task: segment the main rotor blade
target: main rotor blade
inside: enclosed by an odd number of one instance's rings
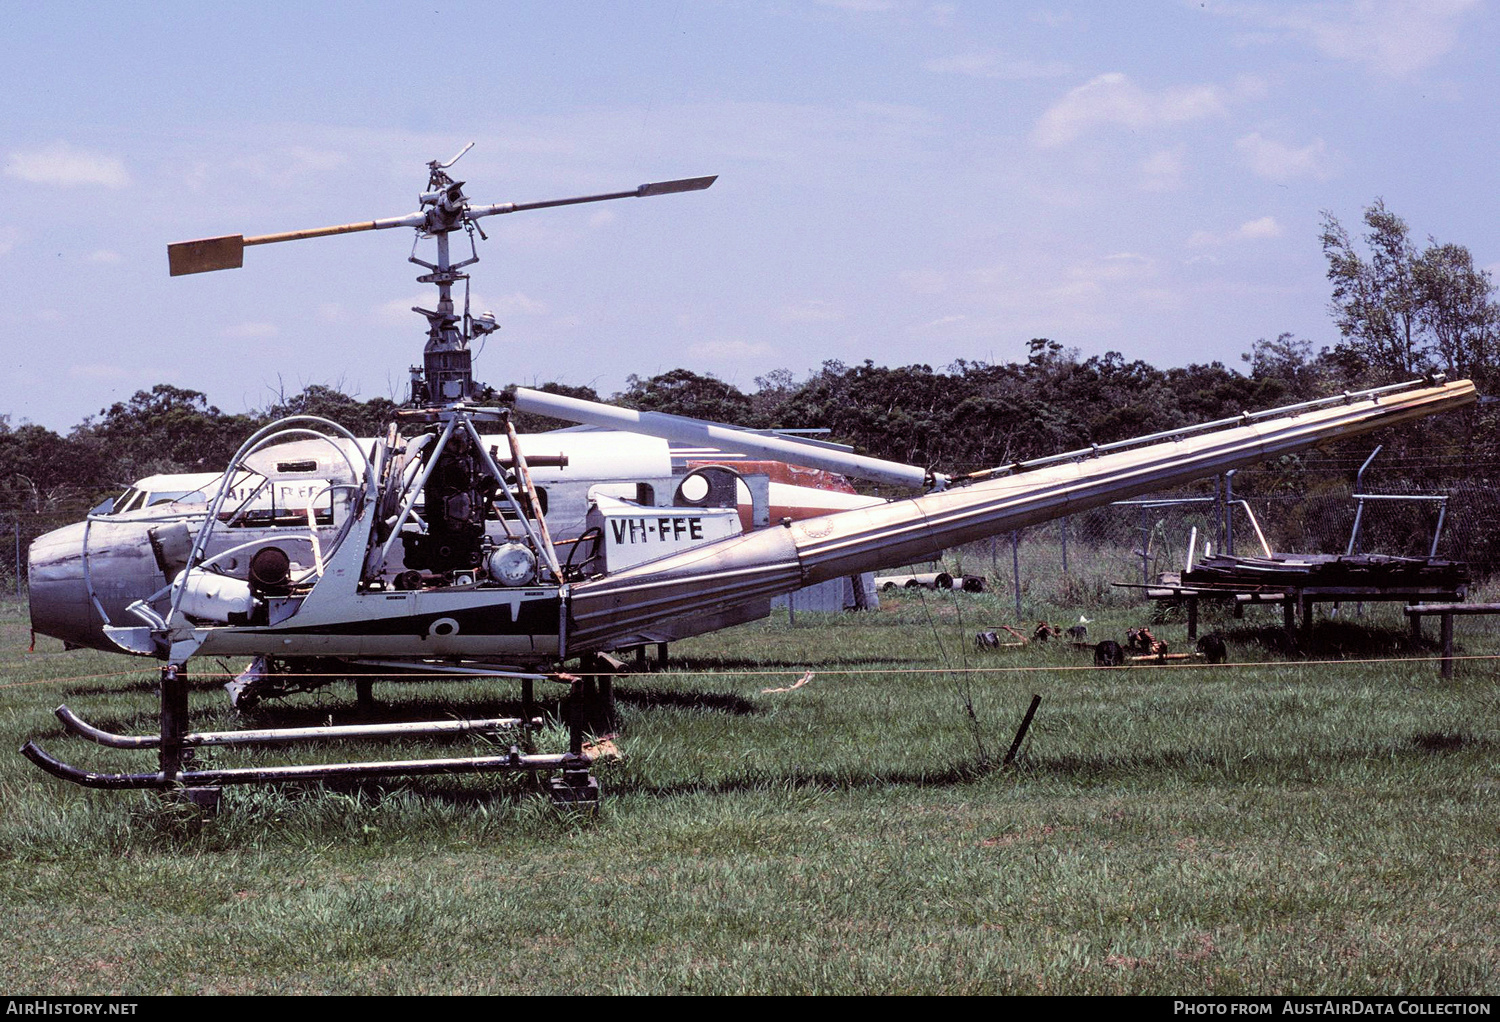
[[[245,240],[240,234],[168,244],[169,275],[174,276],[241,267],[243,263],[243,252]]]
[[[244,247],[396,227],[421,227],[428,221],[426,212],[420,211],[405,216],[255,236],[234,235],[168,244],[169,274],[173,276],[242,267]],[[643,184],[635,190],[525,203],[508,203],[468,207],[467,216],[473,218],[529,210],[633,197],[644,197],[707,189],[716,181],[717,175]]]
[[[246,237],[240,234],[168,244],[169,272],[172,276],[242,267],[244,247],[398,227],[414,227],[422,225],[426,219],[425,213],[415,212],[404,216]]]
[[[716,181],[717,175],[677,180],[672,181],[644,184],[639,187],[636,194],[641,197],[706,189]]]
[[[644,184],[634,190],[524,203],[505,203],[482,206],[469,206],[470,217],[478,217],[538,209],[632,197],[644,197],[707,189],[716,181],[717,175]]]

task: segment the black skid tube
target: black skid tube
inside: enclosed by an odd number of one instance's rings
[[[97,728],[76,715],[65,703],[55,708],[54,713],[67,731],[71,733],[107,747],[124,749],[146,749],[159,748],[161,744],[161,735],[131,736],[120,735]]]
[[[32,740],[21,747],[21,754],[45,771],[59,778],[88,787],[103,789],[163,789],[233,784],[331,780],[342,779],[357,780],[403,775],[426,775],[513,770],[562,770],[566,773],[587,770],[593,759],[586,754],[525,755],[513,748],[509,753],[497,756],[365,762],[181,771],[171,778],[160,772],[115,774],[86,771],[53,758]]]

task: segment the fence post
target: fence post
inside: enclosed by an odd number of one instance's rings
[[[1221,553],[1225,552],[1223,541],[1223,530],[1225,513],[1223,499],[1223,475],[1215,477],[1215,500],[1219,505],[1219,513],[1213,516],[1215,523],[1214,548]]]
[[[1062,570],[1065,580],[1068,573],[1068,554],[1067,539],[1068,531],[1067,527],[1069,519],[1065,516],[1059,519],[1061,539],[1061,550]]]
[[[1016,616],[1018,624],[1022,622],[1022,606],[1021,583],[1019,571],[1019,557],[1018,553],[1019,541],[1019,530],[1013,530],[1012,538],[1013,580]]]
[[[1142,547],[1141,551],[1142,561],[1142,584],[1149,584],[1149,556],[1150,534],[1148,526],[1148,515],[1146,505],[1142,504],[1140,510],[1140,526]]]
[[[20,538],[19,517],[17,517],[14,523],[15,537],[15,595],[19,599],[21,592],[21,549]]]
[[[1232,478],[1237,470],[1230,470],[1225,473],[1224,508],[1225,534],[1224,552],[1229,556],[1234,556],[1234,542],[1232,518],[1233,499]]]

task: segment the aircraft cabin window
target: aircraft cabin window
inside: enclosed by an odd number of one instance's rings
[[[193,491],[166,491],[150,494],[146,506],[154,506],[173,502],[196,503],[206,503],[207,498],[201,490]]]
[[[307,502],[315,499],[314,520],[318,526],[332,525],[335,519],[333,494],[320,482],[266,485],[251,480],[238,491],[233,492],[219,514],[219,519],[232,528],[307,528]]]

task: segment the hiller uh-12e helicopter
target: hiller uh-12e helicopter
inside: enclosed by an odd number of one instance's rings
[[[602,652],[704,632],[764,615],[771,597],[819,582],[929,558],[944,549],[1372,429],[1463,406],[1475,399],[1472,383],[1428,378],[1043,458],[953,479],[922,468],[866,458],[825,445],[521,390],[515,408],[923,489],[923,494],[742,530],[732,473],[702,475],[697,491],[677,493],[671,507],[599,493],[590,504],[588,529],[567,545],[555,541],[508,409],[482,405],[472,376],[470,341],[495,329],[494,318],[457,311],[451,289],[478,258],[471,243],[482,217],[531,209],[704,189],[714,177],[644,185],[631,191],[531,203],[473,204],[448,172],[455,159],[431,164],[419,211],[405,216],[274,235],[206,239],[168,247],[173,275],[241,266],[245,246],[404,226],[436,242],[437,257],[418,280],[438,286],[437,309],[417,309],[429,323],[423,366],[412,369],[411,399],[382,438],[361,441],[333,422],[303,416],[270,424],[242,444],[206,509],[172,506],[110,521],[104,515],[38,539],[31,550],[33,622],[41,632],[163,660],[160,734],[130,737],[101,731],[59,706],[67,730],[110,747],[157,749],[160,768],[150,773],[103,774],[76,769],[28,742],[22,752],[54,775],[94,787],[216,790],[219,784],[497,770],[546,772],[557,800],[593,801],[598,793],[584,746],[586,679],[556,672],[574,658],[587,676]],[[521,718],[198,733],[187,731],[185,665],[194,656],[253,657],[246,682],[270,675],[400,672],[518,679],[527,709]],[[192,760],[198,748],[346,738],[519,730],[524,738],[501,756],[201,770]],[[540,720],[531,714],[533,683],[550,678],[570,683],[570,751],[554,756],[521,751]],[[241,531],[268,487],[310,477],[319,483],[305,501],[305,529]],[[458,229],[470,234],[471,258],[452,261],[449,236]]]

